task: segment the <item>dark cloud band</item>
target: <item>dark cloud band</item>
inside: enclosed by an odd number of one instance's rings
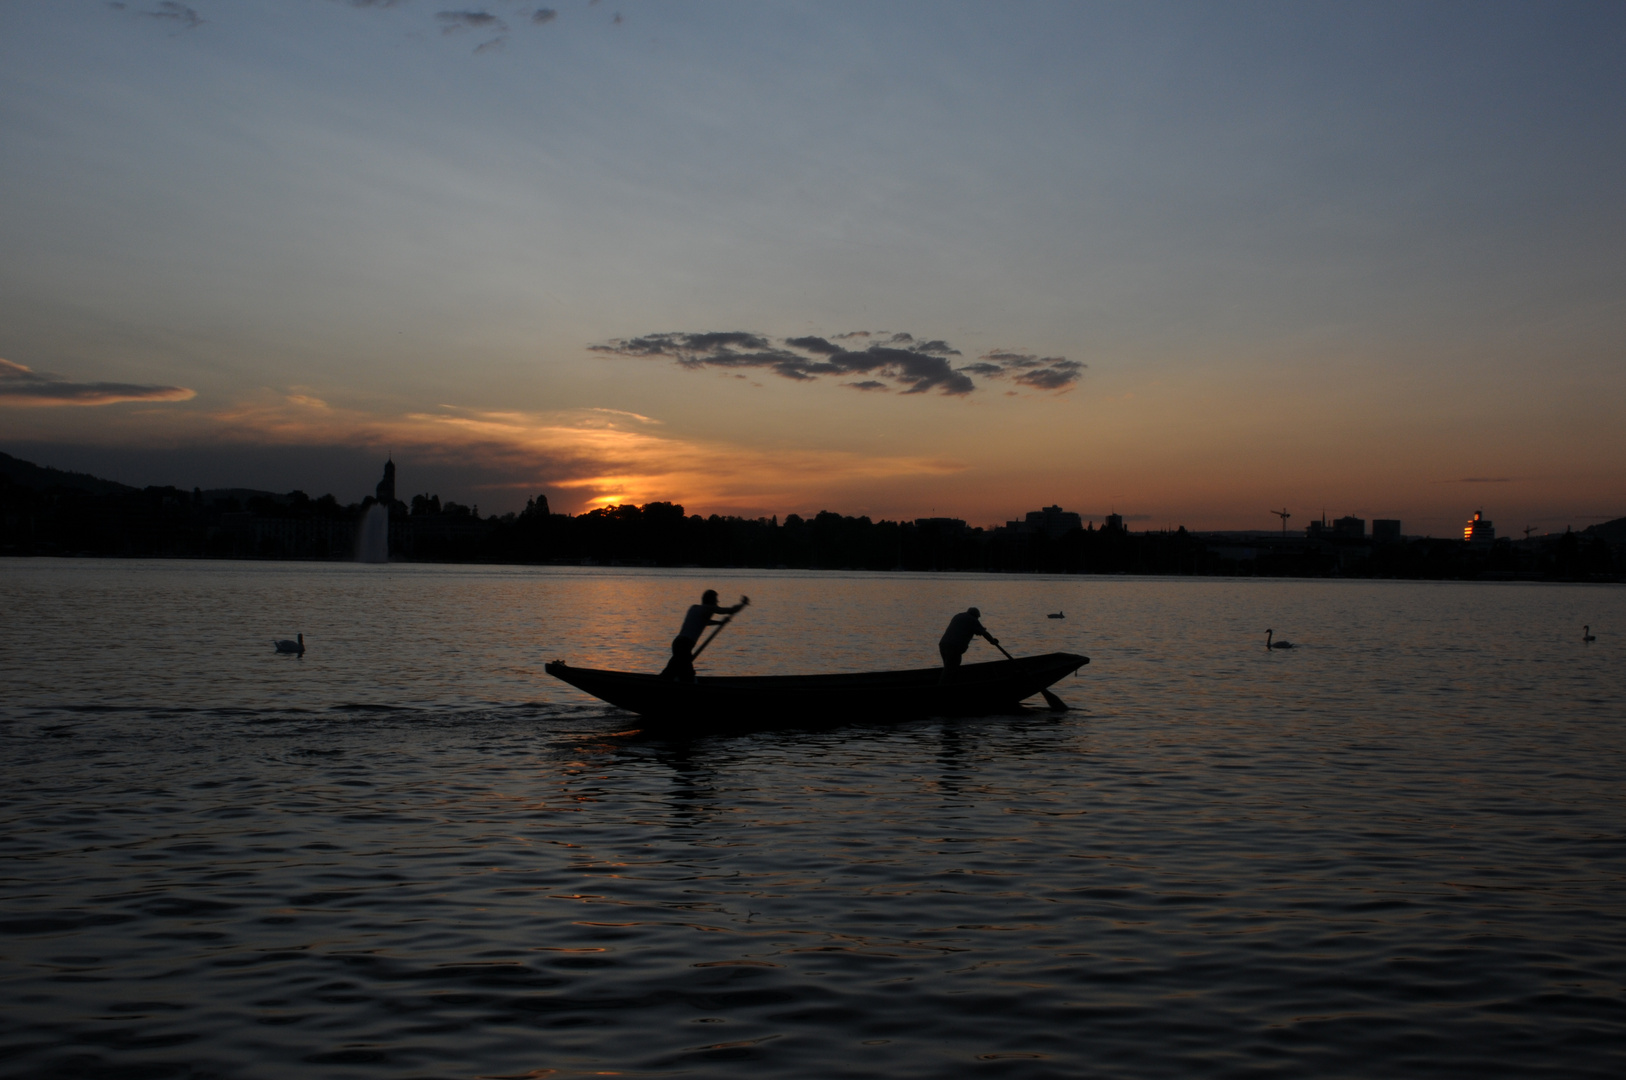
[[[195,391],[181,387],[103,382],[84,383],[36,373],[26,366],[0,359],[0,404],[18,406],[102,405],[132,401],[183,401],[195,397]]]
[[[982,355],[976,362],[957,366],[949,360],[962,354],[942,339],[921,340],[907,333],[856,331],[830,337],[808,336],[777,339],[747,331],[657,333],[588,346],[591,352],[624,357],[668,359],[685,368],[761,369],[793,381],[808,382],[823,375],[868,377],[842,384],[861,391],[892,390],[904,394],[939,393],[952,396],[968,395],[977,389],[972,377],[1008,378],[1033,390],[1063,392],[1078,383],[1085,365],[1070,359],[999,350]]]

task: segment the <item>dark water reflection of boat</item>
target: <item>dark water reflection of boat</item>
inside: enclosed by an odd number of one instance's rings
[[[1090,662],[1086,656],[1057,651],[1042,655],[964,665],[945,680],[942,668],[842,674],[758,676],[702,676],[692,683],[677,683],[656,675],[577,667],[555,660],[544,667],[548,673],[587,693],[653,721],[730,728],[788,723],[823,723],[883,719],[905,720],[926,716],[967,716],[995,714],[1020,709],[1022,700],[1040,693]]]

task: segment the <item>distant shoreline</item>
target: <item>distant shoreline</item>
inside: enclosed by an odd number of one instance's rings
[[[1303,531],[1131,531],[1115,513],[1098,526],[1054,505],[999,527],[979,528],[953,517],[879,521],[823,510],[809,517],[757,518],[690,515],[682,505],[662,502],[608,507],[577,515],[553,513],[540,493],[521,512],[481,518],[477,509],[427,495],[396,499],[394,462],[388,463],[376,495],[346,506],[332,497],[233,489],[136,488],[0,455],[0,556],[196,559],[339,563],[356,561],[366,521],[371,552],[405,564],[792,569],[1236,578],[1619,582],[1626,578],[1626,517],[1576,532],[1519,539],[1496,537],[1488,522],[1468,540],[1401,536],[1397,521],[1375,522],[1370,536],[1360,518],[1314,523]]]
[[[1017,570],[968,567],[932,569],[902,567],[800,566],[664,564],[554,560],[536,562],[487,560],[470,561],[393,559],[383,564],[343,558],[251,556],[178,555],[108,555],[92,553],[21,554],[0,551],[0,559],[11,561],[37,560],[135,562],[206,562],[228,564],[263,564],[346,566],[468,567],[473,568],[516,567],[597,570],[655,570],[729,573],[912,574],[1006,577],[1056,577],[1101,579],[1148,578],[1201,581],[1325,581],[1421,583],[1586,585],[1626,585],[1626,575],[1615,574],[1582,578],[1561,578],[1491,571],[1475,576],[1409,577],[1329,574],[1315,575],[1268,574],[1180,573],[1148,571],[1082,571],[1033,569]]]

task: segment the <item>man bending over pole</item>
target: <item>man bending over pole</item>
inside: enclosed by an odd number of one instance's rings
[[[954,616],[938,644],[944,667],[943,678],[946,682],[960,666],[962,657],[974,636],[981,636],[997,647],[999,641],[992,636],[980,622],[980,610],[974,606]]]

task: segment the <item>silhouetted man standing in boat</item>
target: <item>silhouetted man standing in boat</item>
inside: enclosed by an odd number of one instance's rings
[[[701,603],[689,608],[679,633],[672,641],[672,657],[661,674],[662,678],[691,683],[695,677],[692,654],[695,645],[707,626],[719,624],[723,621],[716,618],[718,614],[732,615],[748,605],[750,598],[742,596],[740,604],[729,607],[718,606],[717,591],[708,589],[703,594]]]
[[[981,636],[997,647],[999,641],[992,636],[980,622],[980,612],[978,608],[972,607],[954,616],[938,644],[944,667],[943,677],[946,682],[960,666],[962,657],[974,636]]]

